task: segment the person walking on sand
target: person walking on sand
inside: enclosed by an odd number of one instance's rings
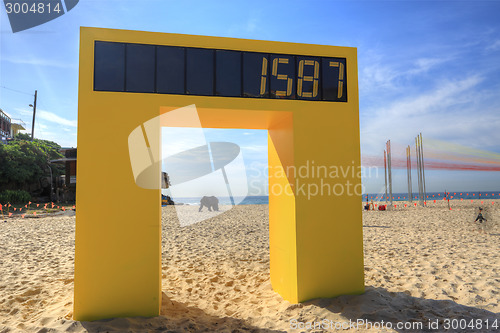
[[[475,222],[479,221],[479,232],[481,232],[486,233],[485,228],[486,226],[484,222],[483,224],[483,221],[487,221],[482,214],[482,209],[483,208],[479,207],[479,213],[475,221]]]

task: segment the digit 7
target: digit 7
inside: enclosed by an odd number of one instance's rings
[[[330,67],[337,67],[339,68],[338,83],[338,93],[337,98],[341,99],[343,95],[343,91],[344,71],[344,64],[340,62],[332,62],[333,61],[329,62],[329,64]]]

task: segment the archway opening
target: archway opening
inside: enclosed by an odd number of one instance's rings
[[[242,309],[245,304],[253,304],[270,297],[279,297],[272,290],[270,278],[268,189],[267,168],[267,130],[203,129],[203,137],[197,137],[202,133],[196,129],[163,127],[162,132],[162,171],[168,174],[172,184],[168,189],[162,189],[162,196],[168,195],[178,206],[162,205],[162,290],[168,301],[163,303],[161,314],[172,315],[178,308],[189,305],[194,306],[214,315],[231,316]],[[182,154],[194,163],[184,161],[183,166],[190,166],[201,176],[191,180],[192,184],[176,190],[176,168],[168,168],[167,161],[182,162]],[[199,155],[204,151],[196,148],[203,147],[205,143],[229,143],[239,147],[244,164],[231,157],[231,151],[222,154],[212,151],[213,158],[210,162]],[[224,176],[212,173],[205,175],[206,163],[224,166],[228,184],[224,180]],[[217,207],[200,207],[200,200],[205,196],[217,197]],[[247,311],[259,311],[255,308]],[[185,172],[180,177],[186,177]]]

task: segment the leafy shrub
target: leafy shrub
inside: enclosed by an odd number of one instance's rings
[[[37,184],[40,178],[49,175],[49,166],[48,162],[53,159],[57,159],[63,157],[59,152],[60,146],[56,143],[45,140],[35,139],[32,141],[26,140],[27,134],[17,134],[16,139],[5,145],[0,144],[0,191],[10,189],[27,189],[33,184]],[[54,178],[64,173],[64,165],[50,165]]]
[[[21,190],[6,190],[2,192],[0,192],[0,203],[4,204],[9,202],[13,204],[18,203],[26,203],[31,200],[31,196],[30,195],[27,191]]]

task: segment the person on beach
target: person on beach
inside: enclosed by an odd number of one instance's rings
[[[484,221],[487,221],[482,214],[482,209],[483,208],[479,207],[479,213],[475,221],[475,222],[479,221],[479,232],[487,233],[486,232],[485,230],[486,224],[482,222]]]

